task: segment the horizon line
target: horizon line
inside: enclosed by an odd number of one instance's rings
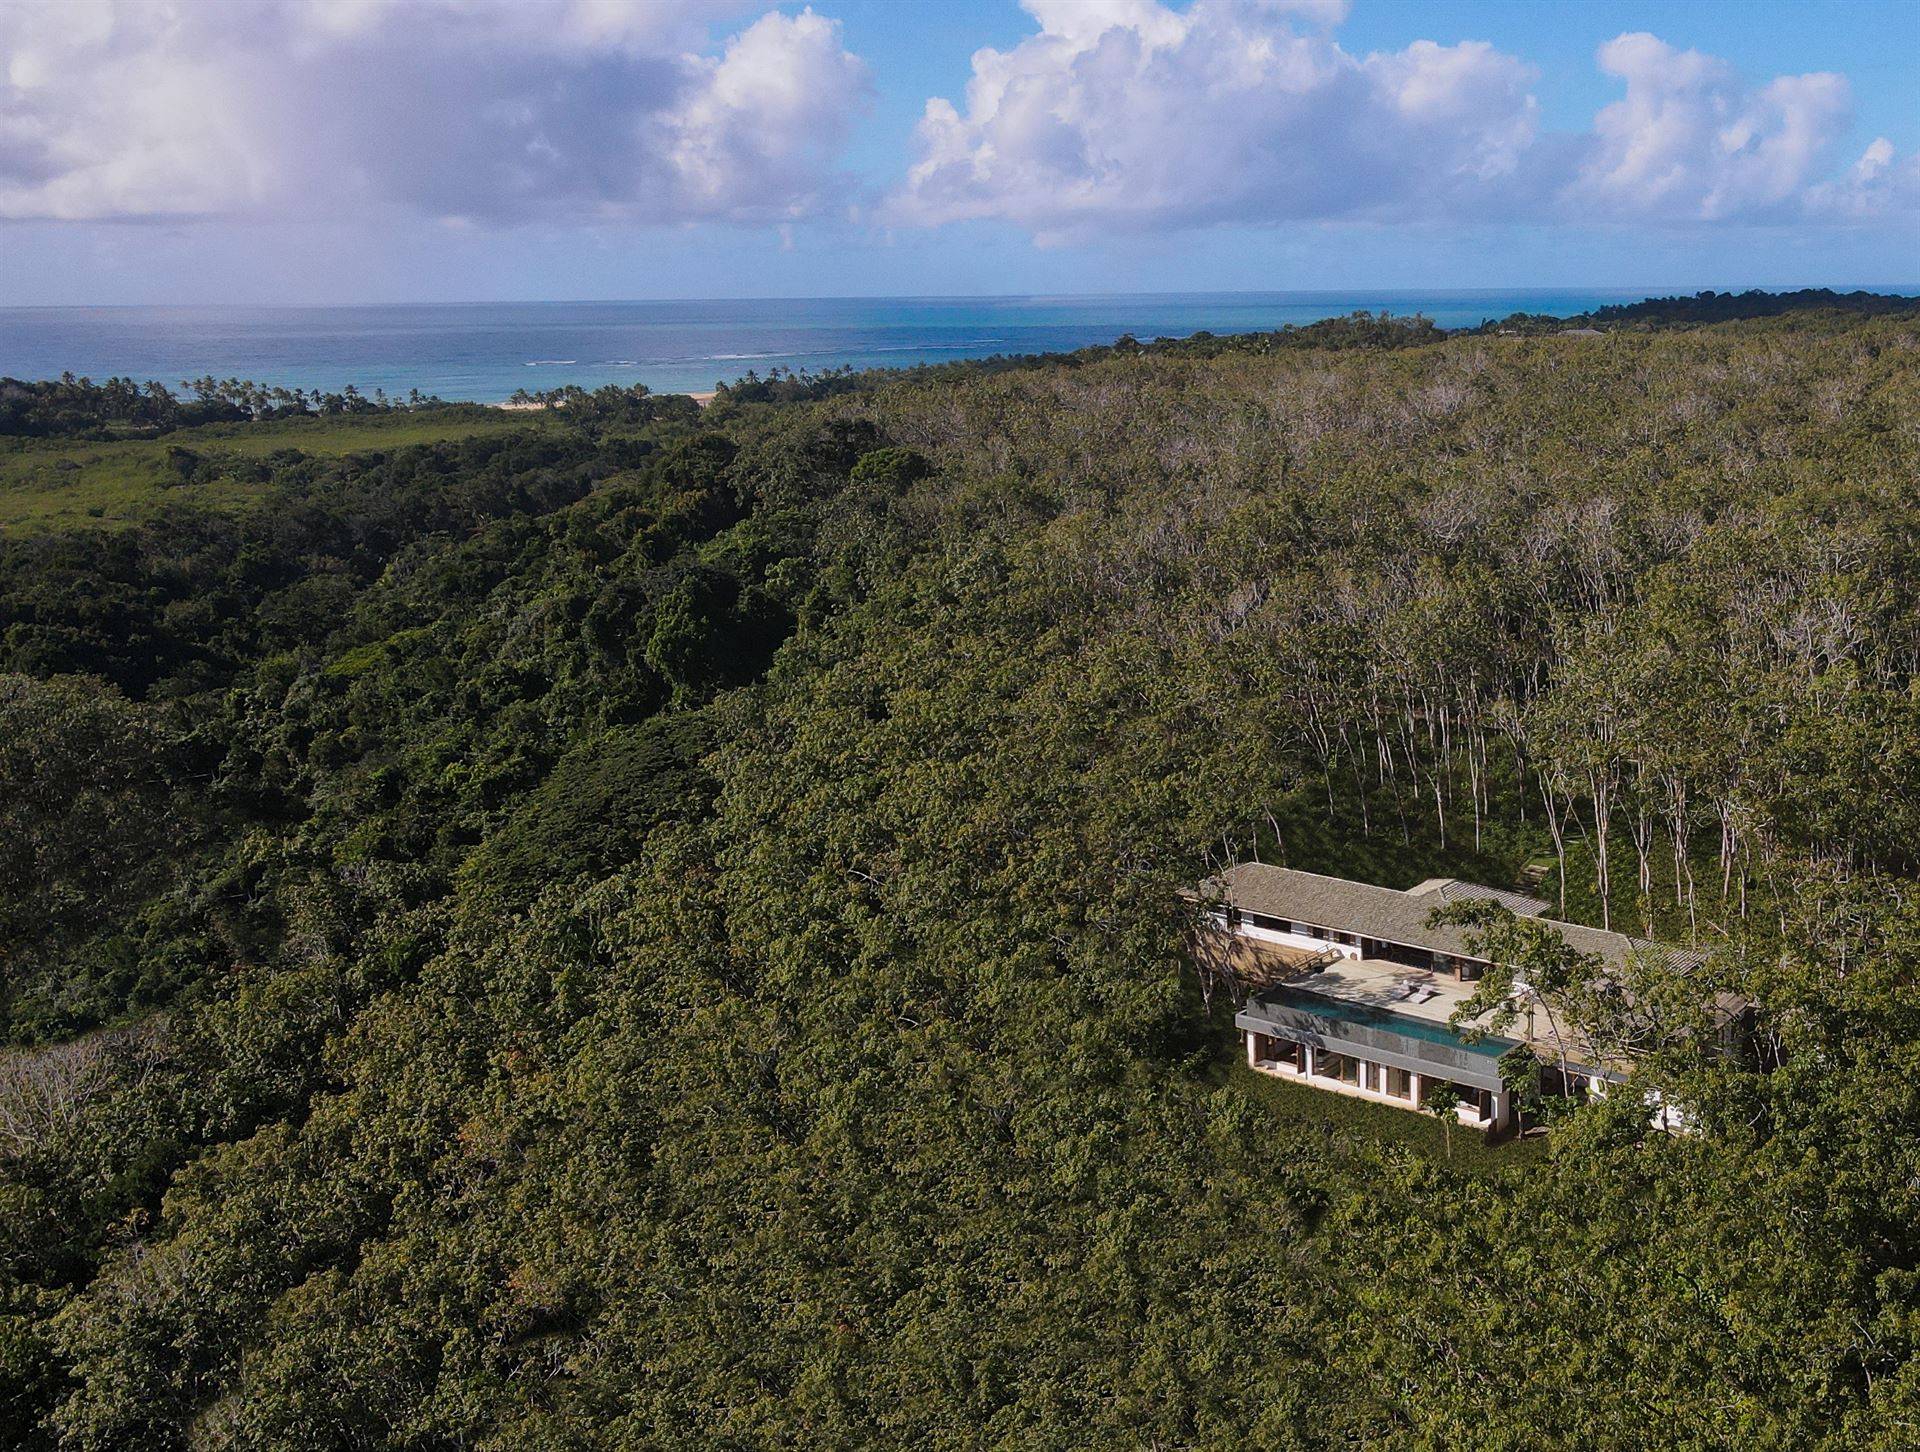
[[[217,310],[343,311],[352,309],[707,305],[738,303],[977,302],[1027,302],[1191,298],[1473,298],[1548,292],[1615,294],[1650,299],[1662,296],[1695,296],[1708,292],[1735,296],[1751,292],[1778,294],[1817,290],[1920,298],[1920,280],[1902,283],[1692,284],[1623,286],[1553,283],[1461,288],[1371,287],[1063,292],[818,294],[814,295],[745,295],[714,297],[610,297],[455,299],[394,299],[342,302],[246,302],[0,303],[0,312],[54,311]]]

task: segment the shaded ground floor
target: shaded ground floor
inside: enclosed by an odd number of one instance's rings
[[[1248,1064],[1256,1070],[1325,1090],[1415,1111],[1422,1110],[1431,1085],[1450,1082],[1460,1097],[1456,1113],[1461,1123],[1491,1134],[1507,1131],[1514,1121],[1510,1094],[1486,1083],[1461,1082],[1467,1076],[1436,1066],[1421,1066],[1398,1054],[1376,1053],[1370,1057],[1361,1046],[1348,1043],[1330,1045],[1323,1036],[1311,1033],[1289,1034],[1270,1026],[1264,1029],[1243,1028]]]

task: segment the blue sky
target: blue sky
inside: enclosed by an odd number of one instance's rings
[[[277,302],[1566,286],[1920,285],[1920,3],[1848,4],[1345,0],[816,0],[812,8],[709,0],[236,0],[187,8],[143,0],[10,0],[0,8],[0,303]]]

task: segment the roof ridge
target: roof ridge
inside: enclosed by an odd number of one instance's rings
[[[1257,867],[1272,871],[1282,871],[1344,885],[1359,886],[1406,896],[1406,890],[1392,888],[1360,879],[1353,879],[1287,866],[1253,861],[1234,864],[1229,870],[1237,870],[1244,867]]]
[[[1427,906],[1435,894],[1418,894],[1377,883],[1310,870],[1255,861],[1235,863],[1222,870],[1221,878],[1240,875],[1243,869],[1257,869],[1255,878],[1246,882],[1246,891],[1259,895],[1258,879],[1264,875],[1327,885],[1348,893],[1371,895],[1383,905],[1391,901],[1414,913]],[[1624,932],[1550,916],[1550,908],[1530,917],[1561,932],[1573,947],[1582,951],[1602,951],[1603,956],[1623,959],[1627,954],[1650,951],[1682,959],[1698,956],[1700,950]],[[1367,932],[1366,924],[1323,922],[1321,926],[1336,927],[1343,931]],[[1495,894],[1507,891],[1459,878],[1444,879]],[[1405,920],[1404,927],[1425,933],[1436,931],[1423,922],[1417,925]],[[1544,902],[1525,893],[1510,892],[1509,896]],[[1408,940],[1378,934],[1390,941]],[[1458,929],[1440,928],[1441,932],[1452,933]],[[1461,952],[1457,947],[1440,950]],[[1421,946],[1417,940],[1408,946]]]

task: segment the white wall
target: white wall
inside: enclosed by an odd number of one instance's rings
[[[1342,944],[1296,932],[1282,932],[1248,923],[1244,921],[1229,930],[1247,939],[1315,952],[1331,948],[1350,959],[1357,960],[1362,956],[1358,946]],[[1228,927],[1223,916],[1215,915],[1223,928]]]

